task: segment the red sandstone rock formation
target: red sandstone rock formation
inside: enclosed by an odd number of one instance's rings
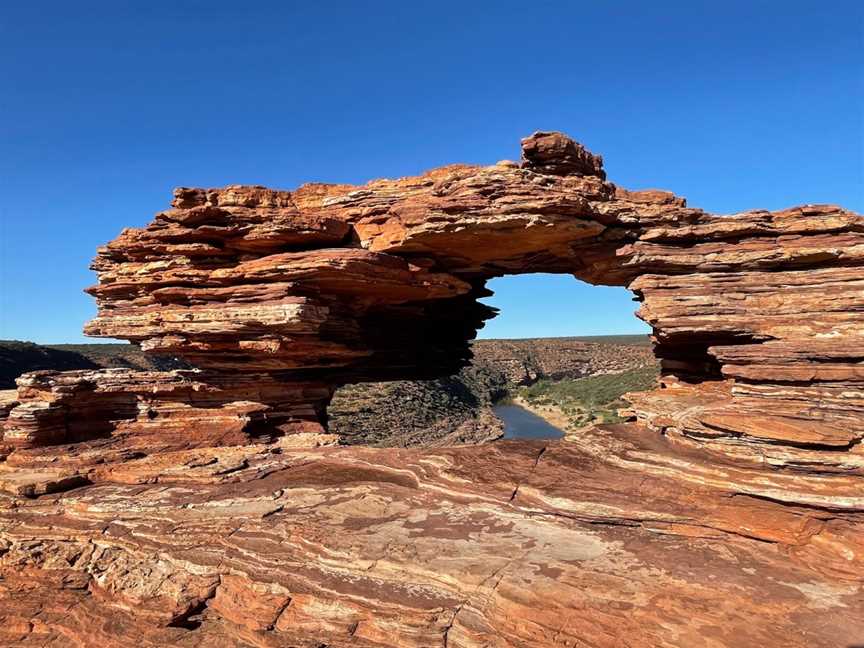
[[[19,377],[14,406],[8,410],[3,443],[12,448],[28,448],[73,443],[110,436],[114,441],[126,436],[139,442],[152,435],[148,442],[162,443],[175,435],[184,448],[195,444],[222,445],[230,442],[247,443],[262,435],[278,435],[322,432],[318,422],[324,405],[331,396],[331,388],[321,383],[299,382],[289,384],[275,381],[267,374],[243,374],[231,377],[197,371],[146,372],[123,369],[56,371],[47,370],[31,372]]]
[[[468,341],[492,312],[476,302],[488,278],[514,272],[567,272],[594,283],[628,286],[643,303],[639,315],[652,325],[669,386],[709,384],[665,393],[661,405],[652,407],[653,397],[634,399],[636,417],[673,435],[714,438],[735,447],[750,443],[760,455],[766,442],[819,444],[824,437],[838,441],[832,445],[848,452],[864,437],[861,310],[864,305],[864,282],[858,269],[864,260],[864,224],[859,216],[832,206],[808,206],[777,212],[758,211],[726,217],[710,216],[663,191],[629,192],[604,181],[601,159],[558,133],[537,133],[523,141],[524,164],[503,163],[490,167],[451,166],[414,178],[375,181],[363,187],[307,185],[292,192],[252,187],[177,190],[172,209],[162,212],[148,228],[127,231],[100,251],[94,265],[101,283],[91,290],[101,310],[86,332],[132,340],[149,350],[176,354],[205,369],[280,372],[287,382],[314,378],[335,383],[450,374],[469,357]],[[669,407],[681,413],[687,403],[689,420],[668,418]],[[746,430],[722,422],[745,417],[750,421]],[[703,391],[710,396],[697,410],[688,405]],[[803,425],[811,432],[803,437],[787,431]],[[679,393],[681,406],[670,400]]]
[[[835,206],[814,206],[720,217],[704,213],[665,191],[628,192],[606,181],[601,159],[558,133],[538,133],[523,141],[523,164],[445,167],[414,178],[374,181],[363,187],[308,185],[291,192],[241,186],[177,190],[173,206],[144,229],[128,230],[98,253],[97,315],[87,333],[129,339],[152,351],[182,356],[200,371],[136,374],[110,371],[31,374],[20,379],[18,395],[4,399],[6,460],[0,478],[0,612],[5,642],[11,645],[344,646],[832,646],[864,643],[864,279],[864,219]],[[425,451],[295,448],[323,442],[324,409],[334,386],[346,383],[449,374],[469,358],[468,342],[492,311],[477,302],[489,277],[535,271],[570,273],[592,283],[628,286],[642,303],[639,315],[652,325],[663,372],[662,390],[631,396],[633,423],[589,431],[580,441]]]
[[[751,466],[723,464],[630,426],[611,426],[588,433],[577,442],[539,444],[507,442],[434,451],[358,448],[287,449],[265,444],[171,451],[101,464],[92,485],[34,499],[0,495],[0,571],[0,645],[117,647],[205,646],[209,647],[556,646],[685,646],[829,648],[856,645],[864,634],[862,588],[861,480],[831,485],[831,498],[849,497],[847,509],[774,504],[763,493],[820,487],[820,475],[756,471]],[[81,448],[55,448],[50,455],[59,462],[97,454],[89,442]]]

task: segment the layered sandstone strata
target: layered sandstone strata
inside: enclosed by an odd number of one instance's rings
[[[98,438],[128,436],[138,437],[152,435],[158,443],[174,436],[182,446],[198,444],[223,445],[227,443],[248,443],[257,436],[323,432],[318,420],[332,393],[326,385],[318,383],[286,383],[274,381],[269,375],[244,374],[228,382],[223,374],[210,375],[199,371],[144,372],[121,369],[28,372],[19,379],[15,406],[9,409],[4,426],[4,443],[13,448],[26,448],[75,443]]]
[[[336,447],[296,450],[268,443],[179,450],[106,461],[90,474],[91,485],[66,484],[66,492],[26,499],[0,493],[0,645],[91,648],[162,647],[356,648],[589,646],[599,648],[624,646],[830,648],[858,645],[864,635],[864,531],[860,480],[824,483],[818,474],[794,475],[719,464],[628,424],[589,431],[576,442],[507,443],[434,450],[409,450]],[[54,447],[50,454],[58,462],[95,451],[90,441],[78,449]],[[794,490],[811,504],[778,506],[771,499]]]
[[[633,399],[633,415],[656,430],[736,453],[745,445],[756,458],[779,446],[808,451],[817,463],[821,452],[860,455],[864,426],[864,328],[860,314],[864,308],[864,222],[859,216],[834,206],[805,206],[777,212],[755,211],[721,218],[687,206],[684,200],[664,191],[627,191],[605,180],[601,159],[559,133],[537,133],[523,141],[523,164],[503,162],[487,167],[457,165],[398,180],[376,180],[362,187],[312,184],[290,192],[239,186],[216,189],[178,189],[172,206],[146,228],[129,230],[101,250],[94,264],[100,283],[89,291],[98,299],[99,315],[87,327],[88,333],[130,339],[148,350],[175,354],[210,372],[266,372],[287,384],[315,379],[334,385],[351,382],[425,378],[454,373],[470,356],[469,341],[493,310],[477,302],[488,279],[513,272],[565,272],[592,283],[628,286],[642,303],[639,315],[652,325],[665,376],[665,392]]]
[[[132,340],[146,350],[181,356],[198,370],[141,374],[106,371],[32,374],[19,379],[17,394],[2,396],[5,463],[0,471],[0,632],[8,645],[67,646],[465,646],[848,646],[864,643],[864,374],[864,219],[833,205],[712,217],[664,191],[630,192],[606,181],[601,159],[559,133],[538,133],[523,141],[523,163],[445,167],[414,178],[375,181],[363,186],[307,185],[291,192],[241,186],[177,190],[173,206],[144,229],[128,230],[98,253],[97,315],[87,332]],[[574,441],[421,451],[321,447],[325,408],[334,387],[345,383],[448,375],[470,357],[469,341],[493,310],[477,302],[488,279],[508,273],[568,272],[591,283],[628,286],[642,303],[639,315],[651,324],[663,372],[660,390],[631,396],[631,424],[590,429]]]
[[[70,370],[112,368],[125,368],[146,371],[165,371],[188,368],[183,362],[175,358],[144,353],[133,344],[40,345],[30,342],[0,340],[0,390],[16,389],[15,380],[23,373],[39,370]]]

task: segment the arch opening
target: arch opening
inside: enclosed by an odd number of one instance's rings
[[[622,286],[593,285],[567,274],[531,273],[492,278],[485,286],[494,293],[491,297],[481,298],[480,302],[498,309],[498,315],[487,321],[478,334],[478,339],[497,339],[623,336],[649,335],[652,329],[636,315],[638,301],[635,295]]]
[[[444,378],[347,384],[337,389],[329,406],[328,430],[339,436],[341,442],[354,445],[409,446],[481,443],[502,438],[557,438],[589,423],[616,422],[622,394],[637,389],[650,389],[656,381],[656,362],[650,347],[649,329],[634,313],[635,296],[624,288],[591,285],[568,275],[537,273],[494,278],[485,284],[485,296],[479,302],[494,309],[469,347],[472,357],[468,365]],[[495,328],[496,322],[514,316],[504,327]]]

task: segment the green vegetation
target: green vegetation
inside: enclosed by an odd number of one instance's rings
[[[530,386],[521,388],[517,394],[534,406],[552,405],[557,406],[568,417],[571,427],[577,428],[592,423],[613,423],[622,421],[615,411],[627,405],[620,397],[627,392],[649,390],[657,383],[658,369],[654,366],[646,366],[615,374],[605,374],[576,379],[567,379],[556,381],[542,380]]]

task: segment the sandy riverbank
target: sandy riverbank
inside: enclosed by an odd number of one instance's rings
[[[532,404],[520,396],[513,398],[513,404],[517,405],[539,416],[552,425],[560,429],[566,433],[570,424],[569,419],[560,408],[554,405],[538,405]]]
[[[573,427],[568,417],[558,406],[552,405],[535,405],[530,403],[519,395],[513,399],[513,403],[529,411],[542,418],[550,424],[564,431],[564,439],[571,439],[577,436],[584,430],[594,427],[594,423],[579,427]]]

